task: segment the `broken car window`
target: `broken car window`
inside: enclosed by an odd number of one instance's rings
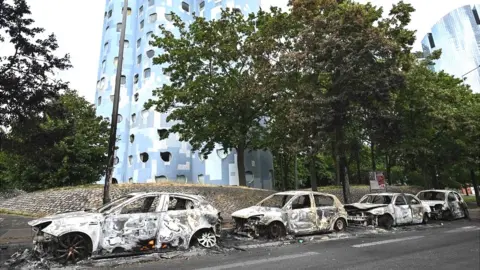
[[[283,208],[288,201],[289,203],[290,199],[294,196],[288,195],[274,195],[269,198],[268,198],[264,201],[260,203],[260,206],[266,207],[277,208]]]
[[[406,195],[407,200],[410,205],[415,204],[420,204],[420,202],[411,195]]]
[[[194,209],[194,203],[190,200],[177,197],[170,197],[168,211],[176,211],[181,210]]]
[[[124,196],[117,199],[113,201],[98,209],[99,214],[100,213],[103,213],[108,211],[118,206],[124,202],[134,197],[131,195],[128,196]]]
[[[310,208],[311,206],[310,196],[308,195],[301,195],[303,196],[298,196],[292,203],[292,209],[299,209]]]
[[[407,204],[404,197],[403,196],[399,196],[396,198],[395,205],[405,205]]]
[[[316,207],[321,207],[334,206],[334,201],[332,197],[321,195],[314,195],[314,196]]]
[[[448,195],[448,200],[451,201],[456,201],[456,199],[453,193],[451,191]]]
[[[421,200],[441,200],[441,201],[445,200],[445,193],[441,192],[431,191],[427,191],[429,192],[420,192],[418,196],[417,197]]]
[[[381,204],[390,204],[392,200],[392,196],[384,195],[378,195],[370,194],[372,195],[366,195],[360,202],[360,203],[364,203]]]
[[[146,196],[148,197],[143,197],[129,203],[122,208],[121,214],[145,213],[155,212],[158,205],[158,196]]]

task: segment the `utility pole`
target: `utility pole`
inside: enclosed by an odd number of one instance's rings
[[[113,169],[114,165],[116,142],[116,135],[118,118],[119,100],[120,89],[122,72],[123,62],[124,46],[128,9],[128,0],[124,0],[124,5],[122,11],[122,27],[120,37],[119,46],[119,50],[117,68],[115,84],[113,105],[111,121],[110,135],[108,149],[108,161],[106,174],[105,179],[103,199],[103,203],[106,204],[110,202],[110,185],[112,181]]]

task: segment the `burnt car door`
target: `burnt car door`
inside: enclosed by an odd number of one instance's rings
[[[412,213],[412,223],[418,224],[416,223],[422,223],[425,210],[423,204],[416,198],[412,195],[408,194],[405,194],[407,201],[410,206]]]
[[[335,220],[338,215],[338,208],[334,205],[334,201],[332,197],[328,196],[315,194],[314,196],[314,200],[316,208],[316,225],[320,231],[325,231],[329,229]]]
[[[287,207],[287,217],[288,229],[296,234],[297,233],[310,233],[318,231],[318,227],[316,225],[317,214],[315,206],[313,201],[313,197],[310,193],[305,195],[299,195],[293,198],[290,203]]]
[[[395,199],[393,206],[394,210],[395,221],[397,225],[403,224],[407,224],[412,223],[413,218],[412,217],[412,212],[405,198],[402,194],[399,194]]]
[[[101,241],[103,249],[109,251],[137,251],[154,248],[158,225],[161,214],[156,210],[159,206],[159,195],[148,195],[139,197],[126,202],[123,206],[106,216],[102,229],[103,236]]]
[[[160,224],[159,236],[158,241],[165,245],[169,245],[173,247],[181,246],[184,247],[188,247],[189,241],[200,219],[200,212],[195,210],[196,205],[195,201],[183,196],[177,195],[165,195],[166,199],[166,208]]]
[[[462,203],[462,198],[456,192],[450,191],[452,192],[449,192],[447,197],[448,203],[454,218],[460,218],[465,216],[464,211],[464,206]]]

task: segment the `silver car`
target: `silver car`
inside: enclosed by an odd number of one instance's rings
[[[137,252],[165,250],[172,248],[188,248],[191,244],[195,243],[208,248],[215,246],[220,228],[221,214],[200,196],[174,193],[132,193],[117,199],[99,209],[59,214],[31,221],[27,224],[33,227],[35,249],[39,252],[62,263],[76,262],[92,255],[102,255],[120,252]]]
[[[266,236],[273,238],[283,237],[287,234],[307,234],[319,232],[338,231],[343,231],[347,226],[347,214],[342,204],[335,195],[328,194],[310,191],[290,191],[286,192],[282,192],[271,195],[260,202],[256,205],[235,212],[231,215],[235,223],[235,232],[253,237]]]
[[[451,220],[461,218],[469,218],[468,207],[466,203],[463,199],[461,195],[454,191],[450,190],[423,190],[418,193],[417,197],[425,203],[431,208],[432,217],[436,219],[444,219]]]

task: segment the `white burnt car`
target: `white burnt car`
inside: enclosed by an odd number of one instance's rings
[[[239,234],[245,234],[252,237],[265,236],[272,238],[277,238],[285,236],[287,234],[307,234],[319,232],[336,231],[344,231],[347,225],[347,214],[342,204],[336,196],[328,194],[310,191],[289,191],[287,192],[282,192],[271,195],[260,202],[256,205],[235,212],[231,215],[235,223],[235,232]]]
[[[132,193],[117,199],[99,209],[59,214],[31,221],[27,224],[33,227],[35,249],[50,258],[63,263],[73,262],[74,263],[91,255],[104,255],[109,253],[126,252],[134,252],[166,250],[172,248],[186,248],[195,243],[208,248],[215,246],[220,228],[221,217],[219,212],[204,200],[202,196],[171,193],[144,193]]]
[[[431,208],[432,216],[435,219],[444,219],[451,220],[459,218],[469,218],[468,206],[463,199],[461,195],[454,191],[450,190],[426,190],[418,192],[417,197],[425,203]]]
[[[429,219],[430,208],[425,204],[420,201],[417,197],[411,194],[401,193],[374,193],[363,196],[358,203],[343,205],[348,213],[348,219],[349,223],[362,225],[366,226],[370,225],[383,227],[389,229],[393,226],[411,224],[416,224],[427,223]]]

